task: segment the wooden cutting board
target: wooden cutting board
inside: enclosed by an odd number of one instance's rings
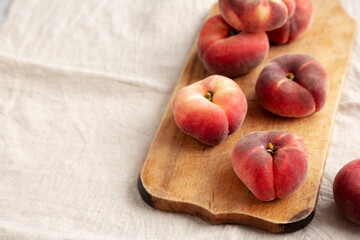
[[[295,231],[304,227],[311,221],[314,216],[328,150],[337,111],[356,34],[356,22],[347,15],[342,8],[339,0],[330,0],[325,2],[321,0],[314,0],[315,15],[313,24],[307,33],[300,39],[292,43],[280,46],[271,46],[268,57],[262,64],[246,75],[234,79],[240,86],[248,99],[248,112],[245,120],[240,130],[230,136],[220,145],[213,147],[206,146],[191,137],[184,134],[177,127],[172,116],[172,101],[177,92],[185,86],[209,76],[197,55],[196,40],[193,46],[145,160],[138,181],[138,187],[143,200],[151,206],[165,211],[189,213],[199,217],[213,224],[228,223],[244,224],[272,232],[288,232]],[[236,143],[244,134],[254,131],[274,129],[291,132],[301,137],[307,146],[310,153],[309,173],[306,182],[299,190],[289,197],[268,202],[262,202],[256,199],[253,195],[237,177],[233,171],[231,161],[231,153]],[[281,54],[293,52],[305,53],[314,57],[326,67],[330,80],[330,91],[325,107],[319,112],[307,118],[293,119],[278,117],[267,112],[261,107],[255,97],[254,86],[258,75],[268,61]],[[215,3],[208,16],[218,13],[218,7]]]

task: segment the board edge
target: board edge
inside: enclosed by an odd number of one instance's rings
[[[307,226],[311,222],[315,215],[316,208],[304,210],[293,217],[294,221],[290,221],[286,223],[281,223],[271,222],[254,216],[235,213],[231,214],[221,213],[216,214],[201,206],[186,202],[174,201],[153,196],[151,194],[144,185],[140,174],[137,182],[137,186],[141,197],[146,204],[153,208],[167,212],[183,213],[195,216],[213,225],[226,224],[239,224],[274,233],[289,233],[297,231]]]

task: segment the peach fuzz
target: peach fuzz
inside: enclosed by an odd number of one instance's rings
[[[305,117],[317,112],[323,108],[325,104],[329,90],[329,81],[327,73],[324,67],[316,60],[309,55],[297,53],[280,55],[267,64],[258,77],[255,87],[255,91],[259,102],[266,110],[283,117]]]
[[[180,130],[205,144],[213,146],[221,143],[226,139],[227,135],[233,133],[239,129],[243,122],[247,112],[247,101],[240,87],[232,80],[226,77],[217,75],[213,75],[204,79],[182,88],[175,97],[173,101],[173,113],[175,121]]]
[[[252,32],[258,32],[269,31],[281,27],[293,14],[295,10],[295,0],[219,0],[219,9],[221,14],[224,18],[232,27],[236,29],[241,30]]]
[[[260,64],[267,56],[269,49],[269,41],[265,32],[257,33],[250,33],[242,31],[239,32],[226,23],[224,19],[219,15],[215,15],[207,20],[201,28],[198,40],[198,54],[204,66],[209,73],[222,75],[230,77],[241,75],[246,73]]]
[[[313,7],[312,0],[295,0],[296,4],[296,9],[293,16],[281,27],[277,29],[267,32],[270,41],[278,44],[282,44],[294,41],[303,36],[310,27],[313,20],[314,12]]]
[[[355,159],[343,166],[337,174],[334,180],[333,187],[333,193],[336,204],[341,211],[344,216],[349,220],[359,225],[360,225],[360,159]]]
[[[255,196],[257,198],[262,201],[270,201],[276,198],[284,198],[289,196],[299,189],[304,183],[306,179],[308,171],[309,155],[308,151],[303,141],[294,134],[281,131],[274,131],[264,131],[252,132],[247,134],[239,140],[234,148],[232,155],[232,163],[234,171],[239,178]]]

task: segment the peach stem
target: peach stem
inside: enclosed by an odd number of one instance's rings
[[[267,152],[271,154],[274,154],[277,148],[278,147],[271,143],[268,143],[268,147]]]
[[[290,72],[286,74],[286,77],[291,80],[294,80],[295,77],[293,73]]]
[[[212,101],[213,94],[214,92],[210,90],[209,90],[205,93],[204,97],[210,101]]]

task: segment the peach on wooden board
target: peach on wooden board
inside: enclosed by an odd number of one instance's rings
[[[248,133],[239,140],[233,150],[232,157],[233,168],[237,176],[258,199],[264,201],[270,201],[276,198],[285,198],[292,194],[303,185],[306,179],[308,171],[309,155],[307,148],[303,141],[294,134],[282,131],[274,130],[270,131],[259,131]]]
[[[352,161],[343,166],[337,174],[334,180],[333,187],[333,191],[334,199],[338,207],[346,218],[355,223],[360,225],[360,158]]]
[[[216,75],[212,75],[202,80],[198,81],[183,88],[178,92],[173,101],[173,113],[176,124],[183,132],[197,139],[203,143],[212,146],[220,144],[226,139],[227,135],[233,133],[239,129],[243,122],[247,112],[247,101],[245,96],[238,84],[231,79],[224,76]]]
[[[265,32],[253,33],[242,31],[238,31],[234,29],[219,15],[215,15],[207,20],[202,27],[199,34],[198,43],[198,54],[204,66],[209,73],[222,75],[230,77],[245,74],[260,64],[267,56],[269,49],[269,41]]]
[[[219,0],[219,9],[221,14],[224,18],[232,27],[236,29],[241,30],[252,32],[260,32],[269,31],[281,27],[293,14],[295,10],[295,0]]]
[[[281,27],[268,32],[267,33],[270,41],[278,44],[282,44],[294,41],[304,35],[311,25],[313,20],[314,12],[313,7],[312,0],[295,0],[296,4],[296,9],[292,17]]]
[[[298,53],[293,53],[289,54],[284,54],[277,57],[270,61],[264,68],[259,75],[255,87],[256,96],[261,105],[267,110],[275,114],[285,117],[306,117],[322,109],[325,105],[329,89],[329,81],[327,73],[324,67],[316,60],[309,55]]]

